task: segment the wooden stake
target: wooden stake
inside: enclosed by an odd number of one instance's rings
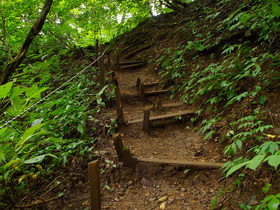
[[[101,199],[100,180],[100,174],[99,161],[97,160],[95,161],[93,161],[88,164],[88,172],[90,187],[90,197],[91,209],[94,210],[101,210]]]
[[[140,87],[139,86],[141,82],[141,79],[139,77],[137,78],[136,87]]]
[[[113,135],[115,136],[113,137],[115,149],[117,153],[119,161],[123,162],[124,164],[125,165],[129,167],[134,169],[135,167],[135,162],[133,158],[129,149],[130,148],[124,147],[122,139],[119,133],[118,133]]]
[[[145,109],[144,112],[143,127],[143,131],[148,132],[149,132],[150,126],[150,118],[149,120],[150,116],[150,110],[149,109]]]
[[[125,120],[124,122],[124,118],[123,109],[121,101],[121,96],[119,87],[116,87],[115,90],[115,98],[116,102],[117,116],[117,120],[119,124],[124,124]]]
[[[163,108],[161,100],[158,98],[156,102],[156,106],[158,110],[162,110]]]
[[[141,82],[139,86],[139,87],[140,101],[144,102],[145,100],[144,84]]]
[[[100,72],[99,76],[100,90],[102,90],[104,88],[105,84],[105,80],[104,65],[104,57],[101,57],[100,60],[99,65],[100,63],[100,69],[99,74]],[[101,52],[100,54],[104,53],[103,52],[103,45],[101,45],[100,48],[100,52]],[[103,102],[105,99],[105,94],[104,92],[101,96]]]
[[[102,89],[105,85],[105,80],[104,65],[104,57],[101,57],[100,60],[100,71],[99,80],[101,88],[99,89]],[[103,52],[103,44],[102,46],[101,44],[100,49],[101,55]]]
[[[109,52],[108,55],[108,64],[109,72],[112,71],[111,62],[111,57]]]
[[[99,52],[99,42],[97,38],[96,40],[95,50],[95,54],[96,60],[98,58]],[[98,66],[99,61],[98,60],[95,64],[96,69]]]

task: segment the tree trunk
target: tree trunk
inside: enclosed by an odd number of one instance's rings
[[[15,70],[21,63],[24,59],[26,55],[28,49],[34,38],[38,35],[41,30],[43,26],[52,4],[53,0],[46,0],[42,11],[40,16],[36,21],[30,30],[20,50],[14,59],[6,65],[2,73],[0,80],[0,85],[7,83],[9,78],[13,73]]]
[[[2,14],[2,28],[3,34],[2,41],[3,43],[6,47],[8,55],[11,61],[13,58],[7,42],[6,39],[6,31],[5,22],[5,18]]]

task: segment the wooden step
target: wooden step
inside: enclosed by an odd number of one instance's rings
[[[118,64],[120,65],[128,65],[139,64],[143,64],[143,61],[128,61],[126,62],[122,62]]]
[[[143,63],[139,63],[135,64],[121,65],[118,67],[121,69],[132,69],[139,68],[143,66]]]
[[[171,90],[169,89],[162,89],[164,90],[159,90],[149,91],[145,92],[145,96],[153,96],[166,93]]]
[[[163,159],[152,159],[140,157],[137,157],[135,158],[138,166],[139,163],[144,163],[146,167],[146,163],[152,164],[155,165],[166,165],[176,167],[183,167],[187,169],[206,170],[214,170],[219,169],[225,164],[223,163],[209,162],[205,162],[193,160],[194,161],[188,160],[181,160]]]
[[[183,106],[186,104],[182,103],[172,103],[168,104],[162,104],[162,108],[167,108],[178,107]],[[154,107],[154,105],[150,105],[145,107],[145,108],[149,109],[153,109]]]
[[[174,113],[171,113],[163,115],[156,116],[154,117],[150,117],[149,120],[152,121],[167,119],[176,117],[177,116],[182,116],[194,114],[195,112],[191,110],[187,110],[185,111],[178,112]],[[127,125],[128,124],[132,124],[139,123],[143,122],[143,119],[138,119],[136,120],[128,121]]]

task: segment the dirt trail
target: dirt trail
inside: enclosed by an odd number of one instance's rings
[[[222,189],[224,183],[220,182],[221,176],[221,171],[217,170],[205,170],[197,168],[193,170],[183,166],[174,166],[166,164],[160,164],[153,163],[153,160],[171,160],[175,162],[185,161],[214,162],[222,161],[220,148],[204,143],[203,137],[193,130],[190,120],[191,116],[187,116],[183,119],[174,119],[162,120],[156,121],[154,125],[148,133],[142,131],[142,122],[138,123],[119,126],[118,131],[122,137],[124,145],[130,148],[132,155],[138,158],[144,158],[152,162],[143,162],[136,164],[136,173],[121,171],[118,175],[119,183],[111,183],[111,192],[104,192],[102,199],[104,209],[209,209],[211,200],[215,198],[219,190]],[[143,118],[143,110],[147,108],[151,109],[151,117],[191,109],[184,105],[157,110],[152,108],[156,101],[161,101],[163,105],[181,102],[176,98],[170,99],[170,93],[147,97],[144,102],[139,101],[139,90],[136,86],[138,76],[144,84],[148,84],[160,82],[160,78],[154,71],[150,70],[149,66],[135,69],[119,69],[115,72],[121,92],[125,119],[127,122],[134,120]],[[149,87],[149,90],[156,90],[162,88],[159,86]],[[225,200],[224,203],[226,206],[229,201]]]

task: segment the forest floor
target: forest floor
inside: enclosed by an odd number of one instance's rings
[[[236,176],[225,179],[220,169],[213,170],[200,168],[191,168],[166,164],[146,163],[136,163],[135,170],[126,166],[119,161],[115,150],[112,136],[107,134],[108,128],[101,127],[101,136],[97,141],[94,155],[98,154],[102,171],[101,178],[102,209],[211,209],[211,202],[216,203],[215,209],[239,209],[238,203],[243,203],[254,205],[258,203],[257,199],[260,194],[259,186],[264,183],[260,180],[247,180],[240,189],[234,184]],[[164,105],[174,103],[181,104],[180,95],[175,95],[171,100],[169,92],[152,96],[147,96],[144,101],[139,101],[139,88],[135,86],[139,77],[144,84],[159,83],[161,84],[149,87],[144,91],[153,91],[168,87],[168,84],[162,83],[162,79],[158,73],[155,61],[160,51],[170,47],[176,48],[184,39],[185,34],[172,33],[185,24],[182,20],[182,16],[173,14],[168,14],[154,17],[154,21],[144,23],[131,31],[119,37],[110,52],[112,58],[115,54],[119,54],[119,63],[141,60],[147,63],[139,68],[114,69],[121,93],[124,113],[126,123],[133,120],[142,119],[144,114],[143,110],[150,107],[151,117],[160,115],[188,110],[196,111],[197,107],[183,105],[160,109],[152,108],[159,100]],[[223,163],[228,160],[223,154],[224,144],[217,141],[204,141],[204,136],[196,129],[203,119],[199,119],[196,124],[191,123],[192,116],[179,116],[175,119],[162,120],[148,132],[144,132],[142,123],[120,125],[113,131],[120,134],[125,146],[129,148],[133,156],[137,159],[145,158],[152,162],[167,159],[175,162],[186,161],[192,161],[216,163]],[[79,160],[74,158],[67,177],[61,179],[65,186],[63,198],[48,203],[44,206],[49,209],[89,209],[90,204],[87,165],[91,158]],[[101,123],[117,117],[115,105],[111,103],[97,116]],[[89,136],[92,125],[88,123]],[[107,74],[112,71],[108,67]],[[209,65],[205,62],[205,66]]]

